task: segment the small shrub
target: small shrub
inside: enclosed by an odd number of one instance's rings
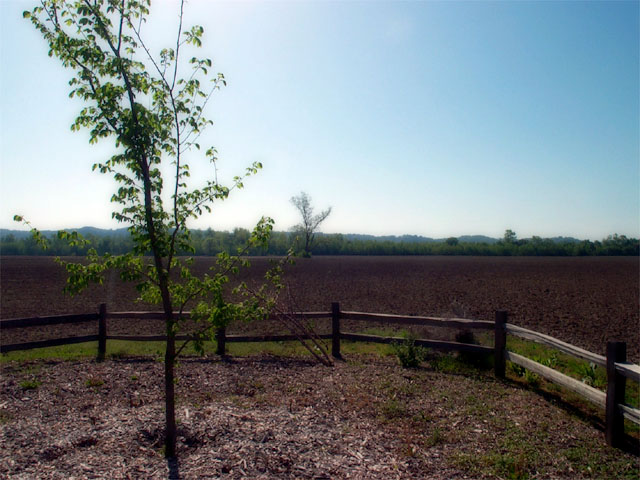
[[[438,355],[431,359],[431,365],[435,371],[445,373],[460,374],[464,374],[470,370],[469,365],[463,362],[458,358],[450,354],[441,354],[443,355]]]
[[[426,358],[427,353],[426,349],[415,344],[416,339],[415,335],[410,333],[406,335],[405,341],[401,343],[396,342],[392,344],[392,348],[403,368],[415,368],[419,366],[422,361]]]

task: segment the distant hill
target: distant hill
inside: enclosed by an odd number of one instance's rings
[[[563,243],[579,243],[582,241],[576,238],[572,237],[557,236],[559,237],[552,237],[547,240],[549,240],[554,241],[552,242],[560,244]]]
[[[413,235],[394,236],[394,235],[381,236],[358,234],[344,234],[343,237],[349,240],[356,241],[388,241],[396,243],[439,243],[443,242],[448,238],[436,238]],[[463,236],[457,237],[459,242],[464,243],[481,243],[494,244],[498,242],[498,239],[482,235],[465,235]]]
[[[349,234],[341,234],[346,239],[352,241],[380,241],[382,242],[387,241],[397,243],[413,243],[434,242],[438,241],[432,238],[414,235],[407,235],[397,236],[393,235],[379,236],[364,234],[347,233]],[[326,234],[318,234],[322,236]]]
[[[87,226],[76,229],[66,229],[70,231],[76,231],[84,236],[88,236],[90,235],[98,237],[118,237],[128,235],[128,231],[126,228],[114,229],[104,229]],[[28,237],[31,235],[30,231],[5,229],[0,229],[0,237],[4,237],[8,235],[13,235],[14,238],[19,239],[23,239]],[[49,237],[57,234],[58,230],[42,230],[41,233],[46,236]]]
[[[457,238],[460,243],[482,243],[493,244],[498,242],[498,239],[481,235],[465,235]],[[446,240],[445,238],[441,240]]]
[[[347,234],[342,234],[343,238],[350,241],[372,241],[402,243],[439,243],[443,242],[448,238],[435,238],[416,235],[384,235],[380,236],[364,234],[349,233]],[[75,230],[79,233],[85,236],[106,237],[119,237],[128,235],[128,231],[126,228],[112,229],[104,229],[86,226]],[[500,239],[490,237],[482,235],[464,235],[457,238],[460,243],[480,243],[493,244],[497,243]],[[11,235],[16,239],[20,240],[30,236],[30,232],[22,230],[0,229],[0,237]],[[550,240],[555,243],[579,243],[581,240],[571,237],[556,236],[558,237],[546,238],[544,240]],[[57,230],[44,230],[40,232],[48,237],[57,234]],[[317,233],[319,237],[333,235],[331,234]],[[201,230],[193,229],[194,232],[200,231],[204,232],[207,230]]]

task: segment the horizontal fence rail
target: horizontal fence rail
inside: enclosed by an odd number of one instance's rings
[[[600,366],[606,367],[606,358],[578,347],[559,340],[547,335],[518,326],[511,324],[507,324],[506,329],[507,333],[554,348],[562,352],[588,361]]]
[[[39,348],[50,347],[72,344],[91,342],[99,340],[99,335],[89,335],[87,336],[79,336],[60,338],[14,344],[0,346],[0,353],[6,353],[14,351],[27,350]]]
[[[640,425],[640,410],[629,406],[625,404],[619,404],[618,407],[621,411],[624,417],[630,421]]]
[[[479,345],[446,341],[417,339],[413,342],[418,346],[446,351],[459,351],[471,353],[493,353],[495,348]],[[387,344],[400,343],[406,342],[406,338],[398,337],[385,337],[373,335],[349,333],[341,333],[341,339],[352,341],[366,342]]]
[[[114,319],[141,319],[162,320],[164,317],[164,312],[160,311],[146,312],[139,312],[134,311],[130,312],[123,311],[125,312],[109,312],[107,317]],[[309,319],[314,319],[331,318],[331,312],[295,312],[291,315],[301,315]],[[191,311],[185,311],[180,314],[180,316],[185,319],[191,319]],[[275,318],[279,315],[272,315],[271,318]],[[174,312],[175,316],[180,312]]]
[[[467,329],[471,328],[492,330],[490,329],[494,329],[494,322],[475,320],[451,318],[444,318],[417,316],[406,316],[389,314],[369,313],[346,311],[340,311],[340,318],[350,320],[375,321],[393,324],[441,327],[462,328]]]
[[[617,362],[615,366],[617,372],[626,377],[636,382],[640,383],[640,365],[624,362]]]
[[[49,316],[0,320],[0,330],[31,327],[72,323],[79,323],[98,320],[100,315],[96,313],[94,314],[72,314]]]
[[[309,319],[331,318],[331,334],[319,334],[315,338],[332,341],[332,356],[340,358],[340,340],[389,344],[406,342],[405,338],[346,332],[341,332],[341,320],[378,322],[386,324],[443,328],[493,330],[495,337],[494,347],[450,341],[426,339],[415,339],[415,345],[445,351],[455,351],[479,354],[493,354],[495,376],[505,378],[505,361],[509,361],[526,369],[583,397],[606,411],[606,440],[610,445],[619,446],[624,433],[623,418],[640,425],[640,409],[624,404],[625,379],[640,383],[640,365],[626,362],[626,344],[611,342],[607,345],[607,356],[598,355],[550,336],[508,323],[506,312],[496,312],[496,321],[386,314],[349,311],[341,311],[338,303],[333,303],[330,311],[299,312],[288,314]],[[98,321],[98,334],[53,339],[0,346],[0,353],[38,348],[98,341],[98,360],[104,359],[107,340],[142,341],[166,341],[166,335],[108,335],[107,330],[107,319],[149,320],[162,320],[165,314],[161,311],[147,312],[131,311],[107,312],[106,305],[101,304],[98,313],[64,315],[0,320],[0,330]],[[606,393],[533,360],[506,349],[506,334],[512,335],[553,348],[561,352],[593,363],[607,369],[608,388]],[[226,335],[226,328],[219,328],[215,333],[218,354],[225,355],[227,342],[280,342],[300,340],[300,335]],[[193,335],[176,335],[177,341],[191,341],[200,338]],[[191,311],[173,313],[185,319],[191,318]],[[274,314],[270,318],[275,319],[280,316]]]

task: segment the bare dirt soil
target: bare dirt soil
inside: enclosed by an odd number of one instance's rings
[[[342,310],[417,315],[449,316],[493,320],[496,310],[508,310],[510,322],[547,334],[599,354],[605,354],[607,340],[626,340],[629,358],[637,363],[640,359],[640,276],[639,259],[635,257],[375,257],[316,257],[311,259],[298,259],[295,265],[289,267],[284,277],[295,307],[305,311],[329,311],[331,302],[340,302]],[[65,272],[48,257],[2,257],[0,261],[0,318],[11,318],[97,311],[99,303],[106,302],[110,311],[159,309],[153,306],[137,304],[134,285],[121,283],[115,273],[110,275],[103,286],[94,286],[77,297],[63,296],[61,292],[65,282]],[[1,341],[7,343],[72,334],[83,335],[96,333],[95,321],[87,324],[39,330],[14,330],[5,332]],[[108,326],[111,333],[141,333],[162,332],[163,326],[157,322],[114,322]],[[267,258],[254,258],[250,272],[240,275],[244,280],[258,281],[270,263]],[[212,258],[196,257],[194,269],[204,272],[215,263]],[[236,325],[234,330],[261,329],[259,325]]]

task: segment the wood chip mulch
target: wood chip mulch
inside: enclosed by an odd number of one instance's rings
[[[488,382],[425,371],[405,371],[390,358],[356,359],[326,367],[298,358],[282,358],[263,355],[222,361],[217,357],[183,359],[178,367],[177,414],[179,423],[178,460],[167,463],[163,456],[163,363],[149,358],[120,358],[98,363],[88,360],[63,362],[51,361],[3,365],[0,383],[0,478],[25,479],[124,478],[241,479],[299,478],[304,479],[439,479],[472,478],[449,461],[451,450],[488,448],[496,434],[486,425],[477,425],[472,415],[447,407],[456,401],[438,394],[438,384],[453,383],[461,398]],[[530,393],[500,384],[496,402],[506,398],[505,388],[517,399],[506,415],[516,418],[525,412],[561,418],[557,423],[568,438],[576,434],[567,424],[566,415],[532,394],[522,403],[516,397]],[[445,432],[446,440],[428,442],[443,419],[461,436]],[[434,395],[415,394],[417,382],[424,386],[425,382]],[[524,410],[518,410],[523,403],[532,403]],[[415,422],[423,422],[416,431]]]

